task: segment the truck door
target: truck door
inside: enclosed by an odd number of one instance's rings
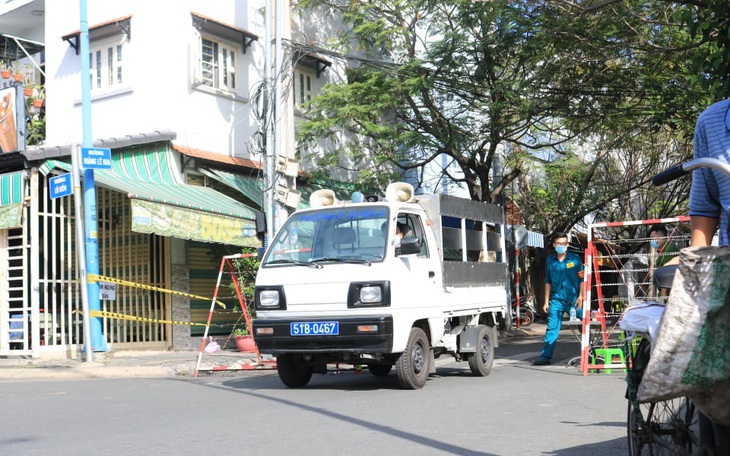
[[[422,219],[417,214],[399,213],[396,220],[403,233],[403,239],[416,239],[419,247],[418,252],[413,254],[402,254],[396,241],[396,255],[404,272],[395,282],[402,280],[406,295],[402,298],[408,302],[409,307],[429,307],[438,305],[438,291],[437,286],[440,282],[441,273],[439,261],[431,256],[437,253],[431,249]]]

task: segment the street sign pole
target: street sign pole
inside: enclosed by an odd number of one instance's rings
[[[83,215],[82,192],[80,180],[80,172],[79,147],[75,144],[72,148],[72,174],[76,228],[77,253],[82,300],[82,307],[83,337],[84,341],[92,340],[90,324],[89,310],[88,289],[86,274],[86,261],[84,249],[85,237],[84,219]],[[84,352],[86,362],[93,362],[93,350],[86,349]],[[88,348],[88,343],[84,343]]]
[[[81,83],[83,148],[92,148],[91,108],[90,85],[89,34],[87,12],[87,0],[80,0],[80,31]],[[95,178],[93,168],[85,168],[84,173],[84,197],[86,265],[88,275],[99,275],[98,250],[98,243]],[[99,317],[89,318],[91,340],[85,340],[85,352],[98,351],[103,352],[107,351],[106,341],[102,333],[102,323]],[[98,281],[87,281],[88,311],[97,311],[101,310]]]

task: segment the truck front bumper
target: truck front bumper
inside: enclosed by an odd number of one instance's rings
[[[393,318],[389,315],[383,316],[369,316],[338,318],[270,319],[254,319],[253,324],[254,339],[260,352],[274,355],[284,353],[355,353],[359,354],[390,353],[392,349],[393,339]],[[337,335],[292,335],[292,324],[321,322],[324,321],[338,321],[339,331]],[[368,327],[377,327],[376,331],[363,332],[357,328]],[[262,329],[267,329],[268,333],[261,333]]]

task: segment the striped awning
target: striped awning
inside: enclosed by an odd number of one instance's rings
[[[516,247],[520,249],[525,247],[544,248],[544,235],[541,233],[528,230],[522,225],[507,225],[508,234],[507,235],[509,240],[516,243]]]
[[[527,235],[528,235],[527,246],[532,247],[540,248],[544,248],[544,234],[528,230]]]
[[[16,172],[0,175],[0,229],[4,229],[22,226],[23,203],[25,196],[26,181],[25,176],[25,171]]]
[[[167,150],[149,151],[128,151],[112,155],[112,169],[94,171],[96,185],[127,194],[132,200],[132,230],[136,232],[149,233],[178,238],[243,246],[258,246],[260,242],[256,236],[255,223],[257,212],[245,205],[211,188],[190,185],[183,183],[179,172],[174,168],[175,164],[170,158]],[[46,164],[68,170],[72,169],[69,163],[48,160]]]
[[[222,183],[233,189],[238,191],[244,195],[249,199],[258,205],[258,207],[263,207],[263,180],[255,176],[234,174],[230,172],[217,169],[200,168],[199,171],[205,175]]]

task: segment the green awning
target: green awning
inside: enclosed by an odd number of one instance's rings
[[[238,175],[233,173],[217,169],[200,168],[199,171],[205,175],[222,183],[240,192],[260,207],[263,207],[263,181],[255,176]]]
[[[26,184],[25,171],[16,172],[0,175],[0,229],[12,228],[22,226],[23,204],[25,196],[25,188]]]
[[[256,236],[255,223],[257,212],[245,205],[208,187],[193,186],[183,183],[178,172],[173,168],[174,162],[169,157],[167,150],[155,151],[128,151],[112,154],[112,168],[108,170],[94,170],[96,185],[127,194],[132,200],[132,231],[178,238],[243,246],[258,246],[260,242]],[[71,170],[71,164],[54,161],[48,165]]]
[[[132,199],[132,230],[136,232],[162,235],[176,238],[249,247],[257,247],[261,244],[256,236],[255,222],[249,219],[245,219],[164,204],[138,199]],[[222,198],[226,195],[219,194]]]

